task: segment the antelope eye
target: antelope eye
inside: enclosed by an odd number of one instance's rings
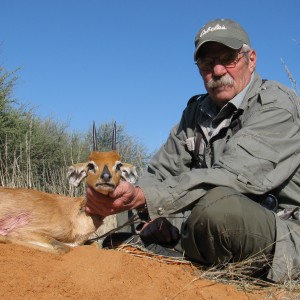
[[[122,166],[122,163],[120,162],[118,162],[115,167],[117,171],[120,171]]]
[[[91,162],[87,164],[87,167],[88,171],[92,171],[92,172],[96,173],[96,171],[95,164]]]

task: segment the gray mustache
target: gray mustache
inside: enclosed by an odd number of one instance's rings
[[[207,84],[207,87],[210,88],[214,88],[222,86],[233,86],[234,82],[233,78],[228,74],[225,75],[221,77],[222,78],[216,80],[212,78]]]

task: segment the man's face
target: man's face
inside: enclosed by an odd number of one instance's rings
[[[241,50],[235,50],[225,46],[225,45],[215,42],[207,42],[201,47],[197,63],[199,70],[204,82],[205,87],[211,98],[219,108],[223,107],[226,103],[232,99],[246,87],[250,80],[256,64],[256,54],[253,49],[246,53],[241,53]]]

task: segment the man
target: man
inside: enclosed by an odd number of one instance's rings
[[[256,63],[256,52],[252,49],[248,35],[238,23],[228,19],[218,19],[205,24],[196,35],[194,58],[208,94],[192,97],[187,106],[178,125],[173,128],[166,142],[152,159],[147,169],[136,186],[124,182],[108,197],[101,196],[90,190],[87,191],[88,198],[87,211],[105,216],[134,208],[147,210],[150,218],[141,231],[141,239],[147,243],[171,243],[187,257],[206,265],[214,265],[238,261],[260,256],[271,258],[270,267],[265,268],[265,264],[257,262],[257,270],[267,272],[268,279],[278,282],[299,274],[300,258],[300,224],[299,220],[300,192],[300,136],[299,99],[292,90],[274,81],[262,80],[255,71]]]

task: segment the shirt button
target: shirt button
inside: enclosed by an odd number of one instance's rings
[[[157,210],[158,215],[163,215],[165,211],[162,207],[159,207]]]

